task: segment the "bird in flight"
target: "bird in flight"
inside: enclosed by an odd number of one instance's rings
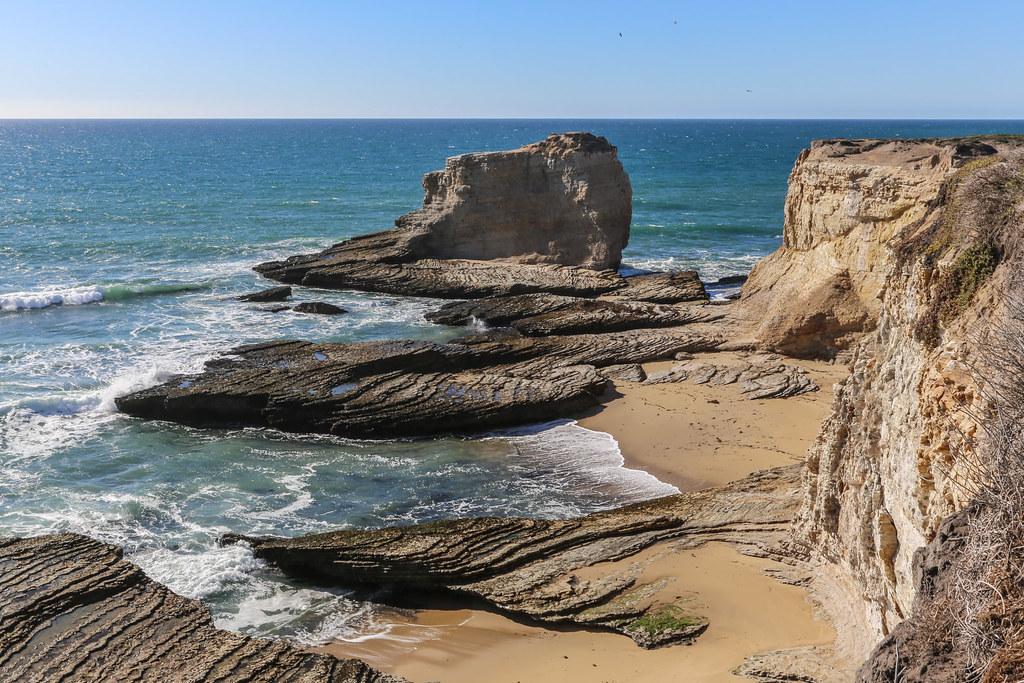
[[[618,34],[621,39],[623,36],[623,35],[620,31],[619,34]]]

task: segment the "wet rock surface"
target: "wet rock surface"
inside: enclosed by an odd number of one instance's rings
[[[237,297],[237,301],[258,303],[269,302],[279,302],[287,300],[292,294],[292,287],[288,286],[277,286]]]
[[[687,607],[654,599],[662,585],[641,581],[643,563],[635,560],[641,551],[663,543],[669,553],[717,539],[743,544],[751,554],[766,555],[784,536],[797,507],[798,468],[789,467],[758,473],[726,487],[676,495],[570,520],[472,518],[368,531],[348,530],[289,539],[224,536],[225,543],[249,542],[257,555],[291,575],[344,586],[362,586],[391,589],[395,595],[440,593],[484,602],[494,609],[520,618],[622,632],[645,648],[692,640],[707,627],[707,621]],[[597,578],[583,578],[582,570],[600,563],[608,569]]]
[[[645,381],[646,385],[689,381],[696,384],[708,384],[714,386],[738,384],[742,393],[750,399],[786,398],[819,390],[819,386],[800,368],[782,363],[775,357],[755,356],[746,361],[727,364],[716,364],[694,359],[685,359],[666,371],[650,375]]]
[[[293,307],[292,310],[298,313],[324,315],[338,315],[347,313],[346,309],[335,305],[324,302],[302,302]]]
[[[388,437],[476,431],[563,417],[597,404],[607,382],[594,368],[666,358],[680,351],[713,349],[721,340],[704,332],[640,330],[599,335],[575,335],[535,338],[484,335],[468,343],[441,344],[411,341],[328,344],[288,341],[237,348],[232,355],[209,362],[204,373],[172,377],[167,383],[115,399],[119,410],[138,417],[169,420],[193,426],[253,426],[355,437]]]
[[[587,133],[564,133],[512,151],[468,154],[448,159],[444,170],[425,175],[423,207],[397,219],[395,229],[348,240],[321,252],[258,265],[256,270],[269,278],[303,285],[446,298],[460,298],[541,291],[591,295],[623,286],[616,272],[629,235],[632,190],[615,148],[604,139]]]
[[[0,539],[0,624],[0,680],[32,682],[75,681],[166,681],[186,683],[205,681],[260,682],[402,683],[404,679],[380,673],[360,661],[307,652],[285,642],[253,638],[215,628],[207,610],[197,601],[181,597],[147,578],[139,568],[122,558],[121,550],[77,534],[61,534],[28,539]]]

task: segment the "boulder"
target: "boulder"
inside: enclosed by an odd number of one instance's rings
[[[217,629],[207,609],[200,602],[179,596],[148,578],[137,566],[123,559],[119,549],[77,534],[59,534],[26,539],[0,539],[0,614],[4,625],[0,632],[0,679],[7,681],[110,681],[145,680],[191,683],[206,681],[253,682],[403,683],[403,679],[376,671],[360,661],[310,652],[280,640],[259,639]]]

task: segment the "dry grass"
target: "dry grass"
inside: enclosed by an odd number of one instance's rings
[[[980,434],[963,438],[964,445],[973,456],[967,456],[969,477],[962,483],[970,489],[977,503],[975,512],[970,516],[963,554],[953,569],[953,581],[945,604],[957,644],[967,655],[970,680],[997,683],[1020,681],[1024,672],[1024,290],[1024,279],[1017,277],[1008,289],[1007,311],[979,340],[980,362],[977,376],[983,378],[980,388],[988,408],[984,415],[975,416],[981,428]]]

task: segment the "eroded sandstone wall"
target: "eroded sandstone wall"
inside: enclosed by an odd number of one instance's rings
[[[785,211],[782,248],[757,264],[744,287],[742,305],[758,323],[757,335],[763,346],[795,356],[828,357],[850,346],[860,333],[872,328],[879,316],[881,292],[894,266],[891,245],[898,235],[928,219],[933,213],[943,183],[966,151],[958,155],[957,146],[928,141],[913,142],[860,140],[816,141],[811,148],[801,153],[790,176]]]
[[[1018,200],[1001,194],[1021,172],[1020,143],[1010,140],[962,141],[821,141],[800,156],[793,171],[786,205],[785,246],[755,268],[739,302],[756,325],[757,342],[766,347],[798,355],[827,356],[845,352],[853,371],[837,390],[833,408],[808,456],[795,543],[800,551],[821,562],[837,578],[832,612],[848,611],[848,630],[840,636],[850,655],[861,656],[909,614],[915,597],[914,554],[933,538],[943,519],[969,502],[971,471],[969,439],[976,431],[973,415],[981,414],[977,344],[999,312],[1016,260],[1018,226],[1006,224],[1010,213],[998,207]]]
[[[425,192],[423,207],[398,219],[397,226],[422,232],[413,249],[418,258],[471,259],[507,259],[522,263],[541,263],[574,265],[595,269],[617,268],[629,236],[632,192],[630,182],[617,157],[617,150],[603,138],[586,133],[564,133],[511,151],[467,154],[447,159],[444,169],[426,174],[423,181]]]

